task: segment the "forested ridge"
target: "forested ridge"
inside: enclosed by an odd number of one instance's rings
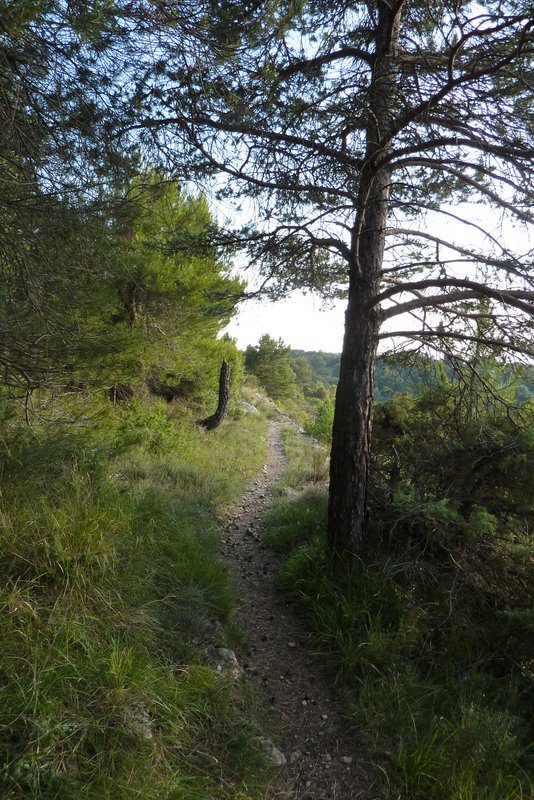
[[[375,398],[381,401],[396,393],[409,391],[414,394],[425,381],[431,380],[439,360],[407,353],[395,358],[379,357],[377,361],[375,383]],[[312,378],[329,386],[337,384],[339,376],[340,354],[317,351],[306,351],[292,348],[291,353],[293,359],[305,359],[311,367]],[[527,365],[509,363],[500,367],[502,387],[513,385],[515,398],[519,402],[530,399],[534,394],[534,369]],[[445,359],[444,364],[449,374],[453,374],[454,366]],[[429,365],[425,370],[425,363]]]
[[[530,800],[534,791],[532,649],[534,411],[532,237],[532,8],[523,0],[468,2],[256,2],[0,0],[0,707],[0,792],[6,800],[79,798],[199,800],[338,796],[417,800]],[[279,564],[274,607],[291,606],[303,636],[269,658],[284,675],[290,650],[307,647],[333,688],[349,741],[353,731],[358,753],[342,754],[337,773],[355,763],[362,782],[339,795],[318,730],[309,732],[310,753],[289,753],[274,766],[263,745],[290,721],[262,691],[247,632],[235,623],[239,594],[221,555],[221,541],[247,574],[246,552],[225,538],[229,514],[264,466],[268,419],[282,427],[287,465],[266,523],[255,521],[242,535]],[[342,354],[302,352],[267,334],[242,352],[224,330],[247,296],[284,297],[296,288],[348,301]],[[245,667],[232,676],[212,657],[232,649]],[[299,764],[315,752],[321,782],[311,785]],[[234,267],[239,262],[255,269],[254,290]],[[468,200],[482,213],[470,218]]]

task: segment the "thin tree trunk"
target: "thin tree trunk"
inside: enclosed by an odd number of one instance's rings
[[[389,207],[391,172],[388,166],[377,168],[375,162],[388,154],[394,113],[398,64],[395,55],[403,1],[392,4],[383,0],[377,0],[378,18],[376,25],[376,54],[370,90],[367,117],[367,143],[365,163],[360,174],[360,184],[352,242],[352,259],[350,267],[348,305],[345,321],[345,331],[335,408],[331,457],[327,541],[330,548],[339,553],[362,554],[366,538],[368,513],[367,505],[373,412],[374,378],[379,330],[381,323],[380,310],[374,301],[379,291],[385,244],[385,231]]]
[[[227,361],[223,360],[220,372],[219,383],[219,388],[218,407],[214,414],[197,423],[208,430],[212,430],[218,427],[224,419],[226,412],[229,399],[230,389],[230,367]]]

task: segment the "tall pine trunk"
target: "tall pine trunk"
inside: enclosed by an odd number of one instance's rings
[[[388,155],[395,103],[397,68],[395,53],[403,2],[391,5],[383,0],[379,0],[376,27],[376,54],[369,96],[366,158],[361,174],[351,252],[348,300],[339,380],[336,397],[331,456],[327,541],[331,549],[339,553],[362,554],[366,538],[368,510],[367,506],[373,413],[374,379],[380,321],[380,311],[374,301],[379,291],[385,244],[385,232],[389,207],[391,171],[387,165],[381,167],[376,163]]]
[[[388,181],[385,186],[376,178],[372,189],[375,199],[368,198],[363,227],[359,237],[360,256],[351,269],[348,304],[345,319],[345,332],[335,407],[330,472],[330,486],[328,520],[328,545],[337,552],[362,553],[367,525],[367,500],[371,446],[375,368],[380,320],[379,309],[372,303],[379,286],[385,240],[384,229],[387,212],[387,201],[383,200],[389,189],[389,176],[381,176]]]

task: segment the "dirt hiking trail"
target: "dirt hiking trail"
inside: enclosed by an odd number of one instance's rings
[[[276,420],[269,423],[266,464],[239,504],[224,518],[223,556],[236,581],[239,607],[235,619],[246,634],[248,645],[239,659],[266,706],[275,717],[273,742],[286,758],[287,764],[273,769],[274,778],[267,796],[270,800],[376,800],[379,796],[371,788],[363,750],[353,736],[348,734],[337,710],[333,691],[312,655],[310,639],[304,625],[276,587],[275,578],[279,558],[262,540],[263,518],[273,500],[272,489],[279,480],[286,465],[281,434],[287,422]]]

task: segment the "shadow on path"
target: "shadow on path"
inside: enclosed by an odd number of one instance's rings
[[[286,757],[287,763],[274,778],[268,797],[277,800],[375,800],[379,797],[371,788],[364,754],[354,737],[349,736],[337,710],[333,691],[310,653],[311,642],[304,626],[276,587],[274,580],[279,558],[261,540],[264,515],[273,501],[272,490],[283,473],[285,462],[281,433],[286,423],[275,419],[269,423],[266,463],[263,470],[235,508],[225,518],[225,535],[223,539],[223,556],[235,578],[239,600],[236,620],[248,638],[245,669],[266,705],[277,717],[275,726],[279,731],[276,745]]]

